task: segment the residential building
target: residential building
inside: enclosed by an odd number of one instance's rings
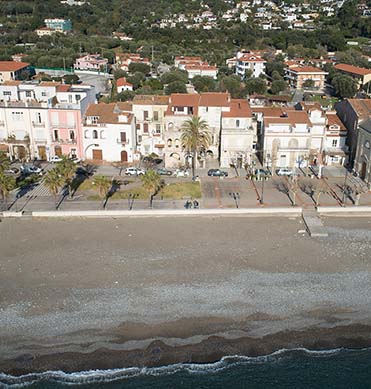
[[[48,27],[43,27],[37,28],[35,31],[38,36],[41,37],[46,36],[50,36],[57,33],[58,31]]]
[[[364,121],[371,117],[371,99],[346,99],[334,105],[337,113],[337,114],[346,128],[348,133],[347,138],[347,144],[349,147],[349,163],[352,168],[356,157],[356,153],[358,142],[358,133],[359,125]]]
[[[355,79],[359,88],[360,88],[370,83],[371,79],[371,69],[363,68],[346,64],[341,63],[339,64],[334,65],[334,68],[342,73],[343,73],[350,76],[354,79]],[[368,85],[368,92],[370,91]]]
[[[231,99],[229,107],[229,111],[222,112],[221,136],[220,159],[220,166],[226,168],[227,168],[233,165],[237,168],[243,168],[247,164],[251,164],[253,154],[255,153],[257,140],[256,129],[256,123],[253,119],[252,112],[248,102],[243,99]]]
[[[328,73],[318,68],[311,66],[294,66],[286,69],[286,78],[289,82],[290,86],[296,89],[314,89],[319,91],[323,91],[325,86],[325,78]]]
[[[86,55],[76,59],[74,66],[75,69],[82,70],[107,71],[108,59],[102,57],[98,54],[89,54],[87,55]]]
[[[18,80],[20,77],[21,73],[29,67],[29,63],[10,61],[0,61],[0,84],[4,83],[6,81],[14,80]]]
[[[346,128],[337,115],[336,112],[328,111],[326,114],[327,121],[326,126],[324,147],[323,152],[323,156],[324,164],[330,166],[343,166],[347,164],[348,147],[346,144],[347,130]]]
[[[116,85],[117,93],[120,93],[126,91],[133,91],[133,85],[127,81],[125,77],[122,77],[116,80]]]
[[[182,70],[186,70],[188,73],[188,79],[192,79],[196,76],[206,76],[211,77],[215,80],[217,78],[218,70],[216,66],[212,66],[207,62],[202,60],[201,57],[197,57],[177,56],[174,62],[174,66]]]
[[[71,20],[67,19],[57,18],[48,18],[50,19],[45,19],[44,22],[46,26],[47,27],[58,32],[62,33],[66,33],[71,31],[72,29],[72,24]]]
[[[85,159],[92,160],[96,163],[113,162],[130,163],[134,161],[134,157],[136,149],[135,124],[135,119],[132,110],[132,103],[122,102],[108,104],[102,103],[89,105],[85,115],[83,127],[83,144]]]
[[[243,78],[246,76],[246,72],[251,72],[251,76],[256,78],[265,73],[265,68],[266,62],[259,53],[256,53],[252,51],[243,51],[237,53],[236,62],[236,74]]]
[[[362,179],[367,183],[369,188],[371,188],[371,118],[369,117],[360,123],[358,130],[358,140],[356,149],[355,160],[354,168],[359,174]]]
[[[151,67],[151,63],[149,59],[141,56],[140,54],[126,53],[118,53],[115,58],[117,66],[122,70],[127,72],[128,70],[129,72],[129,65],[132,63],[140,63],[145,64]]]
[[[133,111],[136,121],[137,150],[142,155],[149,155],[154,153],[160,157],[164,157],[165,141],[164,142],[165,132],[165,114],[168,108],[169,98],[168,96],[153,95],[136,95],[133,100]]]
[[[310,112],[287,110],[282,116],[271,118],[264,117],[263,122],[264,127],[263,131],[264,137],[264,164],[273,168],[278,167],[301,167],[307,165],[309,156],[315,160],[320,158],[323,149],[326,123],[326,118],[322,111],[314,110]]]

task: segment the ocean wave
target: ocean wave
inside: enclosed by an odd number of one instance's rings
[[[39,382],[53,382],[68,385],[79,385],[107,383],[119,380],[133,378],[141,376],[157,376],[170,375],[182,372],[186,372],[192,374],[208,374],[216,372],[243,364],[254,364],[271,363],[300,354],[321,357],[336,355],[340,353],[353,350],[341,348],[335,349],[316,351],[303,348],[296,348],[292,349],[281,349],[267,355],[254,357],[236,355],[226,356],[216,362],[212,363],[199,364],[193,363],[181,363],[159,367],[136,367],[101,370],[91,370],[71,373],[67,373],[62,371],[48,371],[40,373],[31,373],[20,376],[14,376],[0,373],[0,388],[19,388],[26,387]]]

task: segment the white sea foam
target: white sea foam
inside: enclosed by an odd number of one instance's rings
[[[293,349],[281,349],[270,354],[256,357],[240,356],[239,355],[227,356],[216,362],[212,363],[199,364],[191,363],[182,363],[159,367],[145,367],[141,368],[137,367],[101,370],[93,370],[70,373],[59,371],[48,371],[40,373],[32,373],[20,376],[14,376],[0,373],[0,388],[22,388],[43,381],[61,383],[68,385],[80,385],[105,383],[142,376],[156,376],[171,375],[180,372],[186,372],[192,374],[206,374],[215,373],[238,365],[249,364],[256,364],[273,363],[283,359],[289,357],[294,353],[306,354],[312,356],[323,357],[331,355],[336,355],[344,351],[353,351],[351,350],[342,348],[318,351],[301,348]]]

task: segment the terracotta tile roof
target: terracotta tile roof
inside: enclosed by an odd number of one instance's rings
[[[200,96],[199,102],[199,106],[210,107],[228,107],[230,103],[230,94],[228,93],[219,93],[209,92],[207,93],[201,93]]]
[[[200,65],[194,64],[196,65],[186,65],[185,68],[187,71],[190,70],[217,70],[217,67],[209,65]]]
[[[16,80],[8,80],[10,81],[6,81],[1,85],[10,86],[17,86],[21,84],[23,82]]]
[[[57,86],[57,92],[68,92],[70,89],[71,85],[67,84],[61,84]]]
[[[281,117],[284,113],[284,109],[280,107],[255,107],[251,110],[255,113],[261,113],[263,114],[265,118],[274,118]]]
[[[288,111],[285,116],[281,117],[269,118],[264,118],[264,122],[265,126],[268,126],[272,124],[288,124],[294,126],[297,124],[304,124],[311,125],[309,118],[307,113],[303,111]]]
[[[238,57],[238,61],[247,62],[267,62],[264,59],[259,56],[252,54],[245,54],[239,58]]]
[[[198,106],[199,102],[200,96],[199,94],[172,94],[170,97],[169,103],[171,106],[175,106],[186,107],[186,106],[191,107]]]
[[[59,82],[47,81],[44,81],[40,82],[39,86],[52,87],[58,87],[62,84]]]
[[[132,122],[134,115],[130,112],[132,109],[132,104],[127,102],[118,102],[112,103],[107,104],[103,103],[95,104],[90,104],[86,112],[85,117],[93,116],[98,117],[98,123],[104,124],[108,123],[111,124],[116,124],[120,123],[119,120],[119,116],[122,115],[126,116],[128,119],[128,123]]]
[[[246,100],[242,99],[232,99],[230,102],[230,111],[228,112],[222,112],[222,117],[237,117],[235,118],[244,117],[252,117],[252,114],[251,109],[249,104]]]
[[[169,96],[155,95],[136,95],[133,100],[133,103],[137,105],[168,105],[169,103]]]
[[[349,104],[351,105],[353,109],[356,113],[360,120],[363,120],[371,116],[371,99],[348,99]]]
[[[335,69],[348,73],[354,74],[360,76],[364,76],[370,74],[371,74],[371,69],[364,68],[346,64],[337,64],[333,66]]]
[[[133,86],[132,84],[127,81],[125,77],[122,77],[116,80],[117,86],[117,87],[126,86]]]
[[[335,112],[331,113],[326,113],[328,124],[329,127],[335,125],[339,126],[341,131],[347,131],[346,127],[344,125],[340,119]]]
[[[310,73],[323,74],[327,74],[326,72],[319,68],[311,66],[298,66],[294,67],[291,67],[289,70],[296,73]]]
[[[29,63],[12,61],[0,61],[0,72],[4,71],[5,72],[17,71],[25,68],[29,66]]]

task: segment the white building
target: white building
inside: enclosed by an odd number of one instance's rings
[[[126,91],[133,91],[133,85],[127,81],[125,77],[122,77],[118,79],[117,78],[116,83],[117,93],[120,93]]]
[[[265,69],[266,61],[259,55],[252,52],[238,52],[237,55],[236,70],[236,74],[242,78],[246,76],[246,71],[250,71],[252,73],[252,77],[258,78],[261,74],[265,74]]]
[[[133,162],[136,149],[135,128],[135,119],[132,110],[131,104],[118,102],[107,104],[102,103],[90,105],[87,110],[83,126],[83,146],[86,159],[101,162],[117,162],[128,163]]]

